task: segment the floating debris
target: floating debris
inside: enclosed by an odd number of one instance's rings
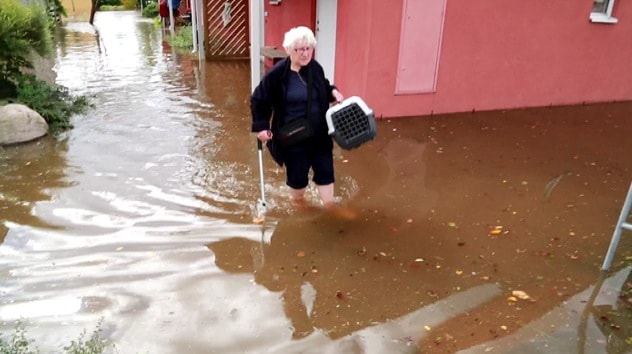
[[[570,175],[572,173],[569,171],[565,171],[565,172],[559,175],[548,182],[546,183],[544,191],[544,200],[548,200],[550,196],[553,189],[557,186],[564,176]]]

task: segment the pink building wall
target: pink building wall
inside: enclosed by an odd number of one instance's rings
[[[616,1],[613,15],[620,20],[614,25],[590,23],[588,19],[593,1],[561,0],[552,1],[460,0],[447,0],[440,44],[435,93],[396,94],[397,75],[402,27],[403,0],[338,0],[338,11],[335,78],[344,95],[360,95],[373,108],[377,116],[392,117],[470,111],[632,100],[632,35],[632,3],[621,0]],[[284,0],[281,6],[266,5],[266,45],[280,45],[283,34],[290,26],[314,22],[315,0]]]
[[[264,10],[267,14],[264,19],[265,43],[266,46],[275,46],[280,49],[284,49],[282,48],[284,34],[291,28],[298,26],[307,26],[314,29],[315,19],[315,0],[282,0],[279,5],[271,5],[268,0],[264,0]]]
[[[592,4],[590,0],[582,4],[575,0],[512,2],[501,0],[474,1],[448,0],[446,10],[435,94],[395,95],[395,70],[398,60],[398,49],[401,26],[402,1],[346,0],[339,2],[336,72],[337,83],[346,90],[358,91],[378,114],[388,117],[420,115],[424,114],[570,104],[622,100],[632,100],[632,71],[629,63],[632,56],[632,3],[617,1],[613,15],[621,20],[613,25],[589,23],[588,18]],[[362,83],[356,78],[366,73],[368,77]],[[344,19],[355,18],[362,24]]]

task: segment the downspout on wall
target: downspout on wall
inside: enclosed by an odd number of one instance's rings
[[[249,0],[249,19],[250,41],[250,58],[251,80],[251,91],[253,91],[258,84],[262,77],[261,66],[261,58],[260,49],[263,45],[264,41],[264,24],[263,17],[264,7],[263,0]]]

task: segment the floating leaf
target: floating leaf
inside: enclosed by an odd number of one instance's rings
[[[512,290],[512,295],[521,299],[524,300],[530,299],[530,297],[526,292],[519,290],[514,290],[513,292]]]
[[[503,226],[497,225],[498,226],[491,227],[489,231],[489,234],[492,235],[498,235],[502,233],[503,231]]]

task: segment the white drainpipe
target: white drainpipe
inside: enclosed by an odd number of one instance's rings
[[[261,78],[261,59],[260,48],[262,47],[264,40],[264,34],[263,17],[264,9],[263,0],[250,0],[250,7],[249,5],[250,13],[250,56],[251,78],[251,91],[258,85]]]

